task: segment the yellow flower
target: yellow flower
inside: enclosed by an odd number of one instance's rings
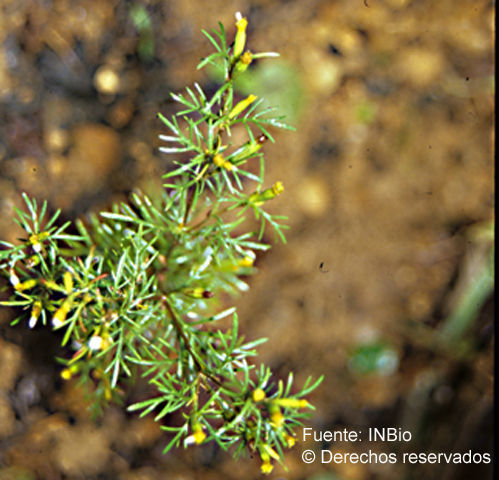
[[[226,160],[221,154],[216,154],[213,158],[213,163],[218,167],[222,167],[229,171],[232,170],[233,166],[231,162]]]
[[[277,452],[271,447],[268,444],[264,444],[260,446],[260,455],[262,459],[264,462],[269,460],[271,456],[274,460],[280,460],[280,458]]]
[[[271,448],[268,444],[263,444],[259,446],[259,451],[262,462],[261,469],[262,473],[269,474],[273,470],[273,466],[271,462],[271,458],[276,460],[280,460],[279,456],[276,451]]]
[[[224,163],[225,161],[224,157],[220,154],[216,154],[213,158],[213,162],[217,167],[221,167]]]
[[[253,56],[251,52],[249,51],[247,51],[243,53],[240,60],[243,64],[248,65],[252,62]]]
[[[286,443],[288,448],[291,448],[295,445],[296,441],[295,437],[285,433],[283,436],[284,440]]]
[[[39,253],[41,251],[42,247],[37,235],[31,235],[29,240],[32,245],[33,249],[36,253]]]
[[[253,266],[254,260],[253,258],[248,255],[245,256],[245,257],[238,262],[239,266],[244,267],[249,267]]]
[[[65,380],[68,380],[72,378],[74,374],[78,373],[78,372],[80,368],[78,364],[74,364],[69,367],[62,370],[60,374],[61,378]]]
[[[231,119],[237,116],[238,115],[257,99],[257,95],[250,94],[247,98],[242,100],[236,104],[228,114],[228,118]]]
[[[301,408],[305,408],[310,405],[309,404],[306,399],[284,398],[279,398],[281,399],[276,399],[272,400],[272,404],[280,406],[286,408],[295,408],[293,409]]]
[[[110,388],[108,387],[107,386],[104,390],[104,397],[106,401],[110,401],[112,398],[112,393]]]
[[[278,410],[271,414],[271,422],[276,429],[281,428],[284,423],[284,417],[281,411],[279,410]]]
[[[237,30],[234,42],[233,55],[235,58],[239,57],[242,53],[245,47],[246,41],[246,30],[248,22],[246,18],[242,16],[240,12],[236,12],[236,24]]]
[[[251,63],[253,59],[253,54],[249,51],[245,51],[241,56],[235,65],[235,73],[239,74],[242,73],[247,70],[248,67]]]
[[[72,373],[70,369],[68,368],[66,368],[62,370],[60,376],[61,374],[61,378],[65,380],[68,380],[72,378]]]
[[[252,394],[252,398],[254,402],[258,402],[261,401],[266,398],[266,394],[264,390],[260,388],[256,388],[258,389],[253,390]]]
[[[29,279],[21,283],[18,282],[14,287],[16,291],[19,291],[28,290],[34,287],[39,282],[35,279]]]
[[[65,271],[63,277],[64,287],[67,294],[71,293],[73,289],[73,281],[71,273],[69,271]]]
[[[42,309],[42,305],[41,301],[38,300],[34,302],[31,312],[31,315],[28,324],[29,328],[34,328],[41,313]]]
[[[192,434],[188,436],[185,440],[186,445],[194,444],[198,445],[202,443],[203,443],[206,438],[206,434],[204,433],[202,425],[196,419],[192,424]]]
[[[206,434],[201,430],[199,430],[195,432],[194,431],[193,436],[194,442],[197,444],[202,444],[206,437]]]
[[[48,237],[48,233],[46,232],[42,232],[38,234],[32,234],[29,238],[30,243],[32,244],[33,250],[37,253],[39,253],[42,249],[41,241]]]
[[[69,300],[65,300],[61,306],[55,313],[52,319],[52,324],[54,328],[58,328],[63,325],[67,315],[71,308],[71,303]]]
[[[269,461],[264,461],[261,466],[261,469],[262,473],[267,475],[271,473],[273,469],[273,466],[271,462]]]
[[[284,192],[284,187],[281,181],[278,181],[271,187],[274,194],[276,196]]]

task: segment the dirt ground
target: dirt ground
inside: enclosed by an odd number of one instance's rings
[[[269,337],[259,356],[283,379],[292,369],[298,382],[325,374],[324,383],[310,398],[317,410],[306,425],[317,430],[356,430],[365,435],[369,428],[395,427],[411,433],[410,442],[299,442],[286,456],[288,471],[277,465],[270,478],[291,480],[492,479],[491,464],[402,463],[403,453],[492,452],[493,408],[493,294],[476,288],[490,264],[491,244],[486,232],[493,218],[494,2],[442,0],[232,0],[136,0],[0,0],[0,238],[13,241],[20,235],[12,220],[14,206],[21,206],[21,191],[49,201],[67,220],[124,199],[132,188],[150,189],[159,183],[170,159],[157,151],[161,126],[155,114],[172,112],[169,94],[197,81],[208,88],[215,80],[195,66],[211,47],[200,31],[224,23],[233,34],[234,13],[239,10],[249,18],[249,46],[254,51],[280,51],[274,66],[260,61],[251,74],[259,93],[284,109],[297,132],[275,132],[276,144],[265,143],[268,182],[283,181],[286,191],[272,203],[272,211],[289,216],[289,240],[257,258],[258,273],[249,280],[251,290],[235,300],[246,338]],[[53,335],[41,328],[9,327],[15,312],[0,309],[0,480],[118,479],[122,480],[261,479],[258,459],[235,460],[212,445],[161,454],[167,438],[151,418],[140,419],[116,406],[97,422],[91,421],[83,394],[75,382],[63,383],[54,356],[63,354]],[[303,463],[301,452],[323,448],[336,453],[396,453],[395,463]]]

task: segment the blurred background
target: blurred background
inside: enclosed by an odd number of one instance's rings
[[[294,370],[297,383],[325,373],[324,383],[310,398],[317,411],[306,425],[323,430],[396,427],[412,432],[409,443],[298,443],[286,456],[288,471],[277,465],[270,478],[293,480],[450,479],[493,478],[490,464],[303,464],[300,453],[306,448],[339,452],[491,452],[493,423],[493,219],[494,1],[416,0],[182,0],[0,0],[0,237],[13,242],[20,234],[12,220],[14,206],[22,206],[20,191],[46,200],[68,220],[109,206],[137,186],[145,190],[156,188],[171,159],[158,153],[157,133],[164,133],[156,112],[169,115],[173,110],[169,94],[197,81],[209,91],[216,83],[210,71],[196,71],[197,62],[212,50],[201,31],[225,23],[230,38],[234,33],[234,13],[239,10],[249,19],[248,44],[251,51],[280,51],[280,59],[257,62],[239,86],[240,94],[256,93],[282,109],[297,132],[274,132],[276,144],[265,143],[268,185],[280,179],[287,189],[269,208],[289,216],[288,242],[257,258],[258,274],[249,279],[251,290],[236,300],[245,338],[269,337],[259,356],[282,378]],[[97,424],[90,419],[84,395],[75,383],[62,383],[54,356],[63,355],[51,333],[8,325],[15,312],[0,309],[0,479],[117,479],[121,480],[260,479],[259,459],[234,460],[211,445],[160,455],[167,439],[151,418],[140,419],[113,406]]]

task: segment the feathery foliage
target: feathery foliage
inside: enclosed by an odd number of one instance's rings
[[[291,373],[286,382],[272,380],[268,366],[254,366],[255,347],[266,339],[247,342],[239,333],[239,320],[234,308],[223,309],[217,299],[225,292],[232,293],[248,289],[241,277],[254,273],[255,251],[269,249],[261,239],[268,226],[285,242],[283,217],[269,214],[264,205],[283,191],[281,182],[265,187],[262,145],[272,138],[270,128],[289,128],[272,109],[261,109],[254,94],[237,101],[232,79],[243,74],[253,59],[277,56],[273,53],[252,54],[246,47],[246,19],[237,14],[235,41],[229,46],[224,27],[204,33],[216,51],[201,61],[199,68],[211,64],[222,70],[225,82],[210,96],[199,84],[171,97],[181,108],[171,119],[158,115],[168,131],[159,138],[167,144],[159,150],[174,155],[174,168],[164,176],[166,182],[161,198],[150,198],[142,194],[133,194],[129,203],[123,203],[84,222],[57,224],[59,212],[49,217],[47,205],[23,194],[27,211],[17,210],[17,222],[28,235],[18,246],[1,241],[0,270],[10,281],[11,298],[1,304],[19,308],[20,314],[13,323],[26,319],[30,328],[40,325],[63,332],[62,344],[75,352],[63,362],[62,378],[77,377],[91,393],[92,408],[99,413],[109,401],[119,401],[125,385],[142,374],[150,386],[149,397],[128,407],[142,416],[153,412],[158,421],[173,413],[161,428],[172,434],[164,452],[174,447],[215,441],[223,450],[230,449],[235,456],[244,451],[257,452],[262,461],[262,472],[270,473],[273,460],[282,461],[283,449],[294,445],[294,431],[312,407],[304,398],[321,382],[309,380],[296,392]],[[247,138],[241,145],[234,145],[231,131],[243,127]],[[258,221],[256,231],[246,231],[248,212]],[[217,328],[217,322],[231,316],[232,326],[225,330]]]

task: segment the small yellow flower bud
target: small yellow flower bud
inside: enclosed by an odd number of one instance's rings
[[[235,68],[234,73],[238,74],[242,73],[247,70],[248,67],[251,63],[253,59],[253,54],[249,51],[245,51],[241,56],[235,65]]]
[[[15,284],[14,288],[16,289],[14,290],[21,291],[28,290],[32,288],[37,285],[38,281],[35,279],[29,279],[25,281],[24,282]]]
[[[237,31],[234,42],[233,54],[235,58],[239,57],[243,51],[245,47],[246,41],[246,30],[248,22],[246,18],[242,16],[240,12],[236,12],[236,23]]]
[[[236,15],[236,26],[239,32],[240,31],[245,31],[248,23],[246,18],[242,16],[243,15],[239,12],[236,12],[235,17]]]
[[[31,312],[31,315],[28,324],[29,328],[33,328],[36,324],[42,310],[42,305],[41,301],[38,300],[34,302]]]
[[[73,289],[73,281],[71,273],[69,271],[65,271],[67,272],[64,272],[63,279],[65,290],[67,294],[71,293]]]
[[[265,399],[266,398],[266,394],[264,390],[260,388],[256,388],[258,389],[253,390],[252,394],[252,398],[254,402],[259,402]]]
[[[241,113],[243,111],[252,103],[257,99],[257,95],[250,94],[246,99],[242,100],[236,104],[228,114],[228,118],[231,119],[235,117]]]
[[[213,163],[218,167],[222,167],[225,161],[224,157],[220,154],[216,154],[213,158]]]
[[[244,267],[252,267],[254,262],[254,259],[248,255],[245,256],[245,257],[238,262],[239,266]]]
[[[187,438],[187,442],[190,443],[201,444],[206,438],[206,434],[204,433],[202,425],[196,419],[192,424],[192,435],[191,435]]]
[[[284,417],[281,411],[279,410],[278,410],[271,414],[271,422],[276,429],[279,429],[284,423]]]
[[[259,448],[261,457],[264,462],[269,461],[271,457],[275,460],[280,460],[279,454],[267,444],[262,444]]]
[[[310,405],[309,404],[306,399],[285,398],[281,398],[272,400],[272,404],[285,408],[291,408],[296,409],[301,408],[305,408]]]
[[[54,328],[58,328],[62,326],[66,318],[68,312],[70,311],[71,307],[71,303],[69,300],[65,300],[61,306],[55,313],[53,316],[52,320],[52,324]]]
[[[251,52],[250,51],[246,51],[241,57],[240,61],[244,64],[248,65],[252,62],[253,56]]]
[[[296,441],[295,437],[285,433],[283,436],[284,440],[286,443],[288,448],[291,448],[295,445]]]
[[[283,193],[284,189],[282,182],[278,181],[271,187],[274,194],[276,196],[282,193]]]
[[[32,234],[29,238],[30,243],[32,244],[33,250],[37,253],[39,253],[42,249],[41,241],[47,237],[48,237],[48,233],[46,232],[42,232],[39,234]]]
[[[225,170],[231,171],[233,167],[232,163],[224,158],[221,154],[216,154],[213,158],[213,162],[217,167],[221,167],[227,169]]]
[[[41,251],[42,247],[38,237],[38,235],[31,235],[29,239],[31,244],[32,244],[33,250],[37,253],[39,253]]]
[[[110,401],[112,398],[112,393],[110,388],[108,387],[107,386],[104,390],[104,397],[106,401]]]
[[[48,288],[54,290],[60,291],[61,289],[54,281],[50,280],[42,280],[43,284]]]
[[[61,378],[65,380],[68,380],[72,378],[72,373],[70,369],[68,368],[66,368],[62,370],[60,376],[61,374]]]
[[[270,474],[272,472],[273,468],[273,466],[271,462],[269,461],[264,461],[261,466],[261,472],[266,475]]]
[[[193,433],[194,442],[197,444],[202,444],[206,437],[206,434],[201,430],[200,430]]]
[[[80,368],[78,364],[74,364],[62,370],[60,374],[61,376],[64,380],[68,380],[72,378],[78,372]]]

